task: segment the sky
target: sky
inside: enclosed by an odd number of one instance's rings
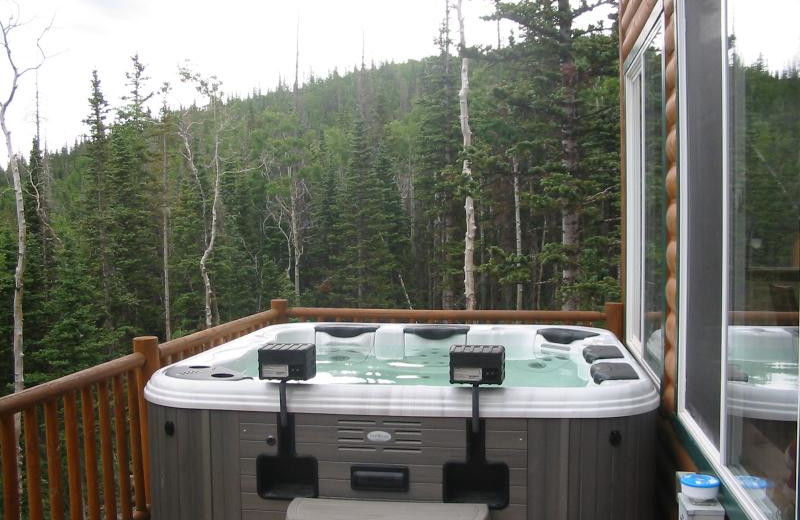
[[[437,52],[433,41],[444,16],[444,0],[0,0],[0,14],[5,20],[11,12],[27,23],[12,33],[11,47],[20,68],[38,63],[35,40],[45,26],[53,24],[40,43],[48,56],[38,72],[42,137],[49,150],[71,145],[84,134],[92,69],[98,69],[104,94],[112,107],[118,106],[126,90],[124,73],[130,70],[130,56],[138,52],[154,91],[166,80],[175,87],[169,101],[172,107],[191,104],[195,92],[178,82],[177,67],[188,62],[199,73],[220,77],[226,94],[243,96],[255,90],[273,90],[281,77],[290,84],[294,77],[295,37],[299,18],[300,77],[325,76],[335,68],[344,73],[360,63],[363,41],[366,64],[422,58]],[[795,25],[800,16],[800,0],[770,0],[784,16],[772,16],[776,9],[762,9],[762,3],[749,0],[729,0],[732,27],[738,34],[739,53],[749,62],[764,54],[771,69],[778,70],[793,62],[800,62],[800,34]],[[15,152],[27,155],[35,129],[35,89],[37,74],[31,73],[24,76],[7,116]],[[464,0],[467,45],[497,45],[497,23],[480,19],[492,11],[492,0]],[[0,60],[0,97],[5,98],[10,90],[10,72],[4,60]],[[513,26],[504,21],[499,28],[504,42]],[[454,11],[451,15],[452,39],[457,39],[457,23]],[[6,146],[0,146],[0,166],[7,163]],[[152,99],[154,111],[161,100]]]
[[[281,77],[291,83],[294,77],[295,43],[299,18],[300,77],[324,76],[335,68],[341,73],[361,63],[362,35],[366,64],[417,59],[436,53],[433,41],[444,16],[444,0],[98,0],[0,0],[0,16],[18,12],[25,25],[12,34],[12,50],[22,68],[37,63],[35,40],[44,27],[53,24],[40,43],[48,56],[38,72],[42,137],[49,150],[57,150],[88,132],[82,121],[87,116],[91,71],[97,68],[104,95],[112,107],[118,106],[125,91],[125,72],[130,71],[130,56],[138,52],[154,91],[166,80],[176,86],[169,100],[173,107],[190,104],[194,95],[190,88],[180,86],[176,69],[188,61],[196,72],[221,78],[225,94],[244,96],[255,90],[273,90]],[[8,123],[16,153],[28,154],[34,133],[36,73],[25,75],[9,111]],[[480,18],[493,10],[490,0],[464,0],[467,45],[497,43],[497,24]],[[0,60],[0,96],[5,97],[10,89],[10,71]],[[455,12],[451,12],[452,39],[458,39]],[[6,147],[0,147],[0,165],[7,165]],[[506,39],[511,25],[504,22],[499,29]]]

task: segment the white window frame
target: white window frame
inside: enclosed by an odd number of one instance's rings
[[[720,406],[720,431],[719,450],[714,444],[688,410],[686,406],[686,362],[688,345],[685,326],[679,326],[678,343],[678,407],[677,416],[729,493],[749,518],[755,520],[772,520],[765,514],[756,501],[741,485],[735,475],[726,464],[726,455],[728,451],[728,423],[726,410],[728,342],[727,333],[729,322],[728,306],[729,302],[729,268],[728,261],[730,248],[729,239],[730,224],[729,189],[729,158],[730,136],[728,131],[729,113],[728,57],[727,52],[728,19],[727,0],[719,0],[721,7],[721,45],[722,75],[721,79],[722,127],[722,256],[723,260],[721,272],[722,280],[720,338],[721,357],[720,370],[721,399]],[[684,54],[687,47],[684,20],[684,4],[694,0],[677,0],[675,4],[676,44],[678,71],[678,100],[685,100],[687,95],[686,75]],[[679,154],[679,198],[683,201],[688,200],[687,188],[688,162],[687,154]],[[685,102],[679,102],[678,113],[678,141],[686,143],[687,135],[686,121],[688,117]],[[688,204],[679,204],[680,236],[688,237]],[[687,324],[686,299],[687,291],[678,290],[679,324]],[[680,246],[679,265],[687,266],[691,253],[685,242]],[[679,287],[687,287],[687,269],[679,269]],[[798,507],[797,503],[795,518],[798,518]],[[798,428],[798,438],[800,441],[800,428]]]
[[[645,318],[644,309],[644,255],[646,219],[645,207],[643,203],[645,191],[645,154],[644,150],[645,112],[644,88],[645,84],[644,59],[644,50],[648,48],[660,30],[665,31],[663,9],[659,3],[652,11],[641,33],[629,54],[624,66],[625,98],[626,166],[625,171],[626,193],[626,224],[625,241],[626,247],[625,314],[625,342],[659,390],[662,376],[655,373],[645,359],[646,338],[642,338]],[[664,70],[664,64],[662,55],[662,81]],[[662,102],[662,111],[666,102],[665,98]],[[633,106],[637,110],[629,110]]]

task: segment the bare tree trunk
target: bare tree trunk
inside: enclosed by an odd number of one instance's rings
[[[544,264],[539,260],[538,275],[539,284],[537,288],[537,296],[538,306],[541,307],[542,297],[542,281],[544,277]],[[543,251],[546,244],[547,234],[547,229],[549,224],[549,220],[547,216],[544,219],[543,224],[541,240],[540,253]]]
[[[290,171],[291,183],[290,219],[291,233],[291,237],[294,261],[294,292],[298,302],[300,298],[300,259],[303,253],[302,236],[301,236],[299,211],[297,206],[301,195],[301,191],[296,178],[296,173]]]
[[[290,189],[290,220],[292,244],[294,255],[294,291],[296,300],[299,305],[300,299],[300,259],[303,253],[300,219],[298,206],[299,200],[302,194],[297,177],[298,173],[289,165]],[[299,76],[299,18],[298,16],[296,32],[296,51],[295,74],[293,89],[293,97],[295,114],[300,121]],[[363,68],[363,39],[362,41],[362,70]]]
[[[563,165],[567,173],[573,178],[577,175],[578,160],[577,143],[575,134],[577,101],[576,86],[577,69],[572,56],[572,10],[569,0],[559,0],[558,4],[561,17],[559,30],[560,48],[560,66],[563,94],[563,109],[564,117],[561,124]],[[579,216],[577,208],[570,204],[566,204],[562,209],[562,244],[567,260],[562,269],[562,288],[567,288],[569,294],[562,303],[562,310],[573,310],[577,309],[579,298],[571,289],[577,279],[577,270],[575,264],[575,258],[579,237]]]
[[[574,255],[574,250],[577,246],[578,240],[579,221],[578,215],[575,211],[568,208],[563,208],[561,217],[562,225],[562,244],[567,251],[566,256],[568,260],[562,271],[562,287],[570,288],[574,283],[576,279],[577,271],[575,265],[569,261]],[[562,306],[562,310],[577,310],[577,295],[571,294],[564,299]]]
[[[521,227],[520,204],[519,173],[519,162],[515,153],[512,157],[513,183],[514,199],[515,221],[516,254],[519,259],[522,255],[522,236]],[[521,311],[523,304],[523,285],[520,281],[516,288],[516,309]]]
[[[188,163],[190,169],[197,184],[200,195],[204,242],[206,248],[200,260],[200,268],[204,286],[205,304],[204,309],[205,323],[206,327],[210,327],[213,320],[210,303],[211,301],[211,287],[206,265],[207,258],[210,253],[209,248],[210,241],[206,214],[207,201],[197,167],[195,163],[190,141],[190,130],[191,124],[185,124],[179,128],[179,133],[182,138],[184,146],[184,156]],[[212,237],[213,235],[213,221],[215,217],[216,206],[212,207]]]
[[[465,309],[474,311],[476,302],[475,291],[475,268],[474,264],[475,220],[474,200],[472,196],[468,194],[465,200],[465,211],[466,225],[464,263],[464,281]],[[464,22],[462,10],[462,0],[458,0],[457,7],[457,15],[459,24],[460,42],[460,52],[462,57],[461,78],[461,88],[459,92],[460,123],[463,139],[463,150],[465,154],[470,150],[472,133],[469,124],[468,102],[469,82],[469,60],[465,55],[466,48]],[[465,156],[462,168],[462,174],[469,184],[472,179],[472,173],[469,159]]]
[[[410,238],[412,258],[416,258],[416,241],[415,230],[416,224],[415,205],[414,201],[415,191],[414,185],[415,181],[414,169],[412,164],[411,139],[409,139],[409,148],[407,160],[409,175],[409,190],[408,188],[409,204]]]
[[[170,294],[169,277],[169,222],[170,214],[169,199],[167,141],[166,128],[165,128],[162,142],[163,150],[162,168],[163,182],[163,189],[162,228],[163,270],[164,292],[165,330],[165,341],[171,340]]]
[[[401,273],[399,272],[398,271],[397,275],[407,303],[409,309],[413,311],[413,306],[411,301],[403,278]]]
[[[452,281],[453,277],[449,271],[449,260],[450,256],[448,246],[452,241],[452,229],[450,215],[445,212],[441,221],[441,229],[442,233],[440,242],[441,252],[441,264],[442,268],[441,279],[441,304],[443,309],[451,309],[455,308],[455,295]]]
[[[484,271],[479,273],[478,282],[478,289],[477,293],[480,294],[479,306],[484,309],[491,308],[493,307],[487,300],[488,291],[487,287],[488,281],[488,274]],[[487,219],[485,215],[486,209],[484,204],[479,207],[478,223],[477,230],[479,243],[487,244],[486,233],[486,229]],[[481,264],[485,264],[486,247],[480,249],[480,256],[479,260]]]
[[[13,319],[13,383],[14,393],[21,392],[24,388],[23,315],[24,277],[26,253],[27,227],[24,210],[24,202],[21,181],[17,160],[14,154],[11,138],[11,133],[6,124],[6,110],[13,97],[13,91],[7,102],[0,105],[0,126],[5,137],[15,197],[16,213],[18,228],[17,241],[18,239],[17,261],[14,279]],[[20,452],[19,443],[21,432],[20,414],[15,414],[14,423],[18,457]],[[16,77],[15,79],[13,89],[16,89]]]
[[[204,283],[205,303],[205,317],[206,327],[211,327],[218,318],[212,310],[212,301],[214,297],[213,291],[207,267],[207,262],[214,249],[217,229],[218,215],[218,208],[220,200],[221,173],[219,150],[219,135],[215,135],[215,143],[213,163],[214,173],[214,184],[212,208],[212,217],[210,233],[210,237],[207,243],[206,248],[200,260],[201,275]]]
[[[226,121],[219,112],[222,97],[221,84],[215,77],[205,78],[186,69],[180,69],[181,81],[193,83],[199,91],[208,98],[213,124],[214,147],[212,159],[213,185],[213,196],[211,206],[211,216],[210,231],[207,223],[206,214],[207,201],[191,149],[190,142],[191,125],[198,123],[185,123],[178,129],[184,143],[185,155],[197,183],[201,198],[201,204],[203,220],[205,249],[200,259],[199,264],[204,287],[204,303],[205,325],[209,327],[219,323],[219,312],[208,269],[208,261],[214,250],[216,239],[221,201],[221,179],[223,174],[221,154],[220,150],[222,133],[226,125]]]
[[[6,118],[8,109],[13,100],[19,84],[20,78],[28,72],[38,70],[44,61],[45,57],[40,44],[42,38],[51,26],[45,27],[36,40],[36,46],[42,57],[36,66],[19,69],[13,57],[9,39],[9,33],[20,26],[19,20],[12,15],[9,19],[0,20],[0,32],[2,32],[2,45],[11,71],[9,92],[5,100],[0,100],[0,127],[5,138],[15,198],[16,215],[18,227],[17,240],[17,260],[14,279],[13,322],[13,380],[14,394],[24,390],[23,306],[24,288],[24,275],[26,263],[27,227],[24,210],[23,192],[19,168],[12,144],[11,133],[7,126]],[[21,457],[20,441],[21,433],[21,416],[18,412],[14,417],[14,431],[17,460],[15,471],[19,472]],[[18,478],[18,482],[21,490],[22,480]]]
[[[361,308],[363,300],[363,253],[362,248],[363,240],[358,236],[357,255],[358,264],[357,268],[358,272],[357,281],[357,307]]]

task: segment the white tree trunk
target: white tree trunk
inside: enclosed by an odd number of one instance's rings
[[[205,301],[205,315],[206,327],[211,327],[215,321],[215,317],[212,309],[213,291],[207,267],[207,262],[214,248],[217,230],[218,214],[218,207],[220,202],[221,172],[219,149],[219,134],[215,139],[214,160],[213,158],[214,172],[214,184],[212,208],[212,219],[211,223],[210,236],[200,262],[201,275],[204,283]]]
[[[465,201],[466,232],[465,237],[464,272],[465,309],[474,311],[476,302],[475,284],[474,248],[476,224],[475,219],[474,201],[472,195],[467,195]],[[469,124],[468,102],[469,82],[469,60],[465,55],[466,48],[464,22],[462,7],[462,0],[458,0],[457,7],[457,15],[459,23],[460,43],[460,51],[462,56],[461,79],[461,88],[459,92],[460,123],[463,139],[463,149],[466,154],[471,146],[472,133]],[[472,179],[472,173],[469,161],[466,156],[463,162],[462,173],[469,183]]]
[[[164,303],[165,319],[165,340],[169,341],[171,337],[170,295],[169,276],[169,220],[170,214],[168,190],[168,168],[166,128],[163,138],[163,161],[162,165],[164,197],[163,202],[162,227],[163,241],[162,240],[163,254]]]
[[[514,198],[515,222],[516,255],[519,259],[522,255],[522,236],[521,227],[520,204],[519,173],[519,164],[516,155],[512,155],[513,184]],[[523,285],[520,281],[516,288],[516,309],[521,311],[523,304]]]
[[[12,349],[13,365],[14,394],[24,390],[23,304],[24,290],[24,277],[26,262],[27,225],[25,217],[23,192],[17,159],[14,153],[11,135],[6,123],[7,110],[13,100],[18,87],[20,78],[28,72],[38,70],[45,58],[41,45],[41,40],[50,28],[50,24],[42,30],[35,43],[41,57],[37,65],[21,69],[17,65],[13,57],[9,39],[9,33],[20,26],[18,18],[13,15],[6,19],[0,20],[0,33],[2,37],[2,45],[11,73],[8,94],[5,100],[0,100],[0,127],[5,138],[15,197],[16,214],[18,227],[18,246],[14,282],[13,317],[13,345]],[[17,412],[14,416],[14,433],[16,453],[16,461],[15,468],[20,496],[22,492],[22,479],[18,478],[22,459],[20,440],[22,431],[21,414]]]
[[[17,160],[14,154],[11,138],[11,134],[6,125],[6,110],[9,103],[4,103],[0,109],[0,126],[5,137],[15,197],[18,228],[18,242],[17,261],[14,280],[15,284],[13,307],[13,381],[14,394],[24,390],[23,314],[24,278],[26,255],[27,228],[24,210],[24,202],[20,175]],[[21,427],[21,416],[18,412],[14,417],[14,432],[16,443],[17,459],[21,457],[20,445]],[[19,467],[18,460],[17,471]]]
[[[295,296],[298,303],[300,300],[300,260],[303,253],[302,235],[299,211],[298,207],[299,199],[302,195],[302,190],[299,185],[299,180],[296,178],[297,174],[290,165],[291,190],[290,213],[291,237],[294,262],[294,288]]]
[[[558,11],[562,16],[559,22],[559,37],[561,50],[560,66],[563,95],[563,118],[561,126],[563,165],[570,177],[575,178],[578,172],[578,153],[575,129],[577,122],[577,95],[576,90],[577,68],[572,57],[572,27],[571,6],[569,0],[558,0]],[[579,211],[574,205],[567,203],[562,209],[562,244],[566,260],[562,272],[562,287],[571,293],[563,300],[562,310],[576,310],[579,302],[579,296],[573,292],[575,280],[577,279],[577,250],[579,238]]]
[[[567,249],[572,250],[577,246],[579,229],[579,217],[576,211],[569,208],[562,208],[562,245]],[[562,286],[571,289],[577,277],[577,271],[574,264],[568,263],[563,267],[562,274]],[[577,310],[577,298],[574,296],[569,296],[563,300],[562,310]],[[569,259],[574,257],[574,253],[570,253],[566,255]]]
[[[17,238],[18,242],[17,261],[14,280],[13,323],[14,392],[21,392],[24,388],[23,351],[23,310],[22,306],[24,293],[24,284],[23,286],[26,257],[27,224],[25,218],[23,193],[17,160],[14,154],[11,138],[11,134],[6,125],[6,111],[5,104],[0,112],[0,124],[5,138],[15,197],[16,213],[18,228]]]
[[[205,249],[200,261],[201,276],[203,281],[204,287],[205,303],[204,307],[205,323],[206,327],[210,327],[213,322],[213,314],[211,310],[211,284],[206,265],[208,257],[213,249],[213,244],[215,236],[216,210],[216,206],[219,176],[218,165],[218,159],[215,152],[215,157],[214,161],[216,176],[214,187],[214,199],[212,207],[212,222],[211,237],[209,237],[208,225],[206,221],[206,210],[207,202],[200,177],[191,148],[190,142],[191,138],[190,129],[192,124],[183,123],[185,124],[179,128],[179,133],[183,141],[184,147],[184,157],[186,158],[188,165],[197,184],[200,196]]]

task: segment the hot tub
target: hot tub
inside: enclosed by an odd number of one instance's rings
[[[144,390],[148,403],[153,518],[171,519],[283,519],[291,496],[273,497],[268,484],[284,473],[300,473],[305,486],[296,496],[376,500],[439,502],[487,502],[493,519],[639,519],[651,517],[657,392],[643,370],[614,336],[607,330],[583,327],[520,325],[453,325],[302,323],[270,326],[158,371]],[[292,429],[292,451],[298,462],[272,472],[266,461],[277,460],[280,431],[278,384],[258,378],[258,348],[269,343],[316,345],[316,376],[308,381],[288,384],[286,394]],[[451,345],[502,345],[505,350],[505,379],[501,385],[480,387],[480,430],[471,431],[473,403],[471,386],[450,384],[449,353]],[[454,488],[482,479],[491,489],[465,492]]]
[[[728,412],[732,415],[748,418],[796,423],[798,418],[798,327],[772,326],[732,326],[728,328],[729,348],[728,380],[726,392]]]

